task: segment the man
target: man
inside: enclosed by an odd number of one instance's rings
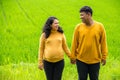
[[[73,64],[75,64],[76,62],[78,74],[79,78],[79,80],[87,80],[87,79],[89,73],[90,80],[98,80],[99,75],[100,63],[101,61],[102,65],[105,65],[106,63],[106,59],[108,51],[107,48],[106,37],[106,33],[104,27],[101,23],[98,22],[93,20],[92,17],[92,10],[89,6],[85,6],[80,9],[80,17],[82,21],[82,23],[78,24],[75,29],[73,37],[71,56],[72,57],[71,62]]]

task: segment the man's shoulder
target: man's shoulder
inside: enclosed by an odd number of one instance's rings
[[[94,20],[95,24],[102,26],[104,25],[100,22],[96,21],[95,21]]]
[[[80,28],[78,27],[83,26],[83,23],[80,23],[76,25],[76,28]]]
[[[85,23],[78,23],[77,26],[80,26],[84,24]]]
[[[105,29],[104,28],[104,25],[100,22],[95,21],[96,26],[101,30]]]

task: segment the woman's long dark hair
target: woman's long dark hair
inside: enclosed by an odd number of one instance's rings
[[[49,17],[46,22],[43,28],[43,33],[45,33],[45,38],[48,38],[51,32],[52,27],[49,25],[53,25],[51,24],[53,23],[55,19],[58,19],[55,17]],[[63,33],[63,31],[61,27],[59,26],[57,31],[61,33]]]

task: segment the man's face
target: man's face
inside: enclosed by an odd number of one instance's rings
[[[80,18],[84,24],[85,23],[87,22],[89,18],[89,14],[88,14],[84,12],[80,12]]]

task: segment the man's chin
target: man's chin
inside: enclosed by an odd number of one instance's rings
[[[80,20],[84,23],[86,21],[82,20]]]

